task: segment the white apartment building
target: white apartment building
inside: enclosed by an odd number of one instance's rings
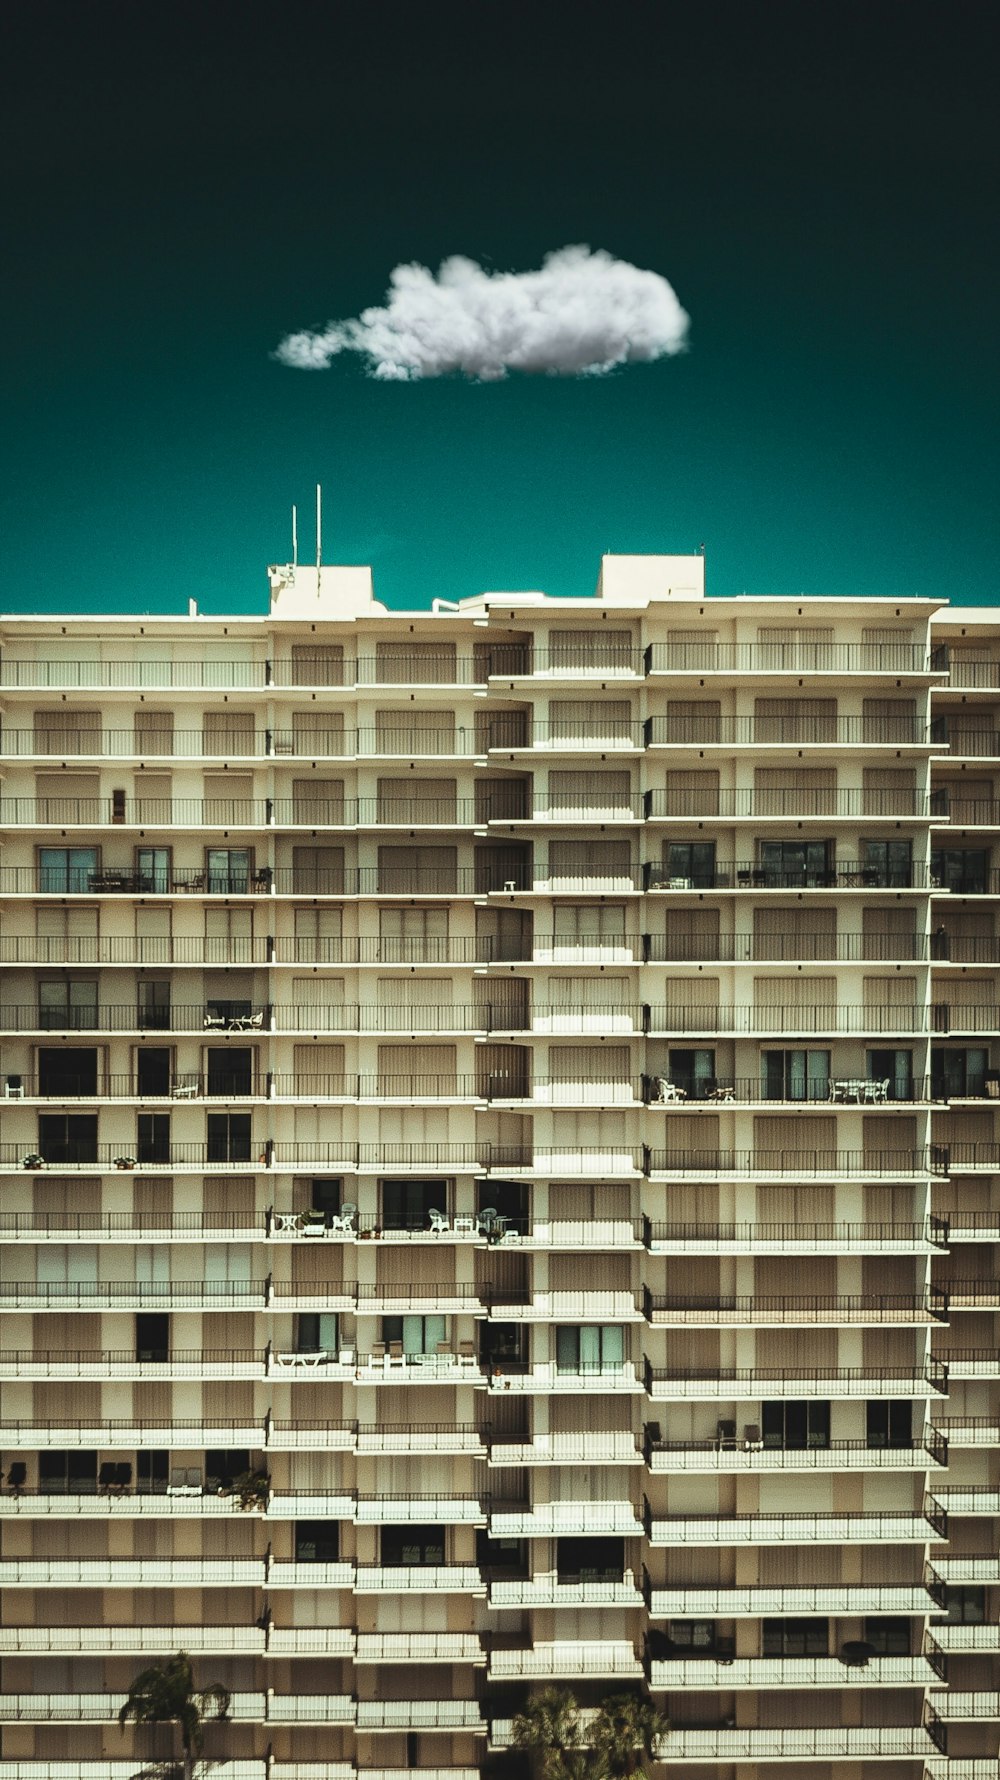
[[[612,1691],[649,1689],[672,1723],[662,1769],[749,1780],[998,1780],[1000,1400],[997,1245],[1000,1241],[1000,613],[913,599],[705,599],[700,557],[606,557],[596,599],[496,593],[431,612],[385,612],[361,569],[272,569],[268,618],[22,617],[0,620],[0,1312],[0,1780],[126,1780],[174,1744],[115,1722],[136,1671],[181,1649],[232,1693],[230,1720],[207,1731],[220,1780],[458,1780],[525,1775],[510,1721],[530,1691],[556,1680],[591,1705]]]

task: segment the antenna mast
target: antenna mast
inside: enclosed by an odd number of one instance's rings
[[[293,503],[291,511],[292,543],[292,565],[293,571],[297,568],[298,554],[297,517],[297,507]]]
[[[321,581],[322,553],[322,496],[321,485],[317,483],[316,488],[316,555],[317,577],[317,594],[319,594]]]

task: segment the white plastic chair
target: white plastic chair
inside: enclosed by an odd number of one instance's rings
[[[450,1223],[448,1218],[441,1210],[429,1209],[430,1228],[432,1233],[437,1234],[448,1233],[450,1229]]]

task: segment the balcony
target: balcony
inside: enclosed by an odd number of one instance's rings
[[[27,1381],[56,1380],[87,1380],[148,1382],[222,1379],[263,1381],[268,1375],[270,1354],[267,1349],[222,1350],[174,1349],[164,1360],[139,1360],[134,1346],[129,1349],[100,1351],[63,1349],[48,1350],[37,1348],[0,1350],[0,1379]]]
[[[477,1565],[452,1563],[448,1564],[421,1564],[409,1566],[358,1564],[354,1581],[356,1595],[388,1595],[459,1594],[486,1596],[486,1584]]]
[[[773,1039],[777,1035],[784,1041],[800,1035],[825,1034],[837,1035],[860,1034],[869,1039],[881,1034],[906,1037],[929,1030],[928,1011],[914,981],[912,1002],[908,1006],[836,1005],[832,999],[827,1005],[756,1006],[739,1004],[709,1006],[679,1002],[648,1006],[642,1029],[650,1036],[676,1037],[683,1034],[730,1035]],[[963,1015],[976,1010],[961,1009]],[[943,1030],[935,1023],[934,1031]]]
[[[927,1398],[947,1394],[949,1367],[943,1358],[929,1358],[924,1371],[902,1368],[839,1367],[822,1370],[808,1367],[788,1368],[735,1368],[721,1365],[711,1370],[656,1368],[645,1362],[645,1383],[648,1396],[655,1401],[715,1400],[730,1401],[735,1399],[770,1400],[796,1397],[862,1399],[877,1397]]]
[[[806,1513],[702,1516],[682,1515],[655,1517],[647,1506],[646,1531],[651,1547],[671,1549],[678,1545],[704,1547],[786,1544],[910,1543],[923,1546],[929,1538],[941,1537],[945,1517],[928,1503],[937,1523],[925,1515],[894,1511],[882,1513]]]
[[[784,716],[658,715],[646,720],[646,746],[651,750],[661,747],[732,748],[752,747],[757,751],[809,748],[811,754],[814,750],[850,748],[916,748],[930,751],[933,740],[925,722],[916,716],[851,716],[793,713]]]
[[[946,1154],[939,1145],[928,1149],[865,1149],[852,1151],[795,1147],[779,1150],[747,1147],[736,1149],[677,1149],[653,1148],[647,1151],[649,1173],[660,1176],[730,1178],[741,1181],[778,1176],[829,1179],[835,1183],[845,1178],[860,1179],[888,1178],[903,1181],[947,1173]]]
[[[632,1502],[624,1500],[616,1502],[550,1502],[522,1508],[494,1508],[489,1517],[490,1534],[493,1539],[553,1539],[565,1536],[600,1536],[643,1537],[643,1525]]]
[[[593,798],[574,793],[546,793],[525,782],[522,796],[514,796],[499,787],[488,796],[479,811],[479,818],[494,828],[513,828],[523,826],[625,826],[643,823],[649,814],[649,793],[615,793],[602,801],[598,799],[596,782]]]
[[[201,1280],[133,1281],[0,1281],[0,1310],[96,1312],[130,1310],[262,1310],[269,1304],[267,1279],[245,1281]],[[327,1285],[325,1289],[335,1296],[335,1287]],[[282,1288],[274,1288],[275,1298]],[[349,1302],[353,1308],[353,1292]]]
[[[740,1446],[724,1444],[717,1439],[674,1441],[659,1439],[649,1442],[648,1467],[654,1475],[692,1473],[841,1471],[926,1470],[930,1464],[947,1465],[947,1445],[930,1432],[925,1442],[919,1440],[906,1447],[875,1447],[860,1439],[832,1440],[824,1447],[790,1448],[771,1447],[756,1440],[746,1440]]]
[[[0,1626],[0,1654],[7,1655],[132,1655],[140,1657],[174,1654],[179,1648],[193,1654],[263,1655],[267,1646],[265,1631],[258,1625],[212,1624],[203,1621],[182,1625],[160,1625]],[[349,1655],[353,1646],[353,1634],[347,1634],[351,1641],[344,1646],[343,1654]],[[104,1780],[106,1766],[101,1769],[98,1780]]]
[[[363,1424],[358,1427],[355,1449],[359,1456],[393,1455],[418,1456],[423,1454],[486,1457],[485,1435],[474,1423],[430,1423],[414,1422],[399,1424]]]
[[[684,678],[690,675],[721,674],[759,677],[792,675],[799,677],[838,675],[925,677],[944,674],[944,666],[933,666],[925,644],[904,639],[898,642],[880,644],[796,641],[786,642],[717,642],[709,640],[687,643],[653,643],[647,651],[648,675]]]
[[[944,1220],[932,1218],[924,1222],[896,1223],[745,1223],[739,1224],[655,1223],[645,1220],[646,1247],[652,1255],[671,1255],[682,1253],[749,1255],[776,1254],[875,1254],[879,1253],[934,1254],[947,1250],[949,1227]]]
[[[473,726],[457,725],[441,711],[439,724],[424,730],[398,725],[343,728],[326,712],[316,711],[309,726],[234,729],[228,732],[207,727],[176,728],[168,722],[161,728],[92,729],[26,728],[5,730],[0,742],[0,757],[30,760],[73,759],[140,761],[156,760],[269,762],[277,758],[353,760],[379,758],[473,759],[482,755]],[[642,725],[635,725],[638,748],[642,746]]]
[[[926,934],[915,932],[890,936],[837,930],[835,919],[828,932],[778,935],[747,933],[720,933],[702,936],[666,933],[643,934],[644,962],[692,963],[711,962],[742,964],[779,963],[901,962],[910,963],[927,962],[929,948]],[[1000,956],[1000,942],[989,947]]]
[[[812,791],[796,787],[785,789],[763,789],[751,787],[725,789],[714,786],[691,790],[654,789],[644,792],[644,813],[646,821],[694,822],[700,826],[707,820],[732,821],[827,821],[868,819],[919,822],[946,818],[945,802],[916,789],[831,786]]]
[[[1000,1649],[1000,1627],[997,1623],[981,1625],[948,1624],[937,1621],[932,1626],[933,1642],[945,1654],[996,1654]]]
[[[135,1418],[96,1418],[86,1421],[68,1418],[58,1421],[42,1417],[8,1418],[0,1424],[0,1445],[11,1450],[59,1448],[117,1450],[228,1448],[259,1449],[270,1442],[265,1436],[281,1425],[218,1419],[209,1421],[194,1417],[176,1417],[162,1421]]]
[[[356,1382],[370,1385],[386,1384],[391,1385],[480,1384],[482,1380],[480,1363],[474,1352],[394,1353],[384,1351],[384,1343],[375,1351],[359,1354]]]
[[[537,678],[568,680],[598,681],[630,679],[641,680],[646,673],[646,657],[642,651],[626,645],[611,644],[596,634],[593,644],[549,649],[526,643],[488,645],[486,664],[489,678],[508,681]]]
[[[515,1441],[502,1434],[492,1438],[489,1448],[489,1462],[491,1466],[508,1467],[527,1467],[537,1465],[641,1465],[645,1462],[640,1437],[634,1433],[594,1431],[589,1434],[539,1434],[534,1440]]]
[[[644,1600],[635,1579],[629,1571],[619,1578],[602,1580],[596,1576],[563,1577],[555,1572],[541,1573],[523,1581],[491,1580],[489,1588],[489,1603],[494,1610],[569,1609],[593,1608],[606,1610],[621,1609],[641,1609]]]
[[[419,1494],[412,1491],[404,1495],[385,1493],[359,1495],[353,1509],[353,1519],[357,1525],[401,1524],[408,1521],[422,1523],[485,1526],[489,1520],[486,1505],[479,1495],[459,1495]]]
[[[638,1294],[627,1290],[537,1291],[528,1299],[495,1287],[489,1291],[489,1313],[491,1318],[506,1322],[556,1321],[565,1322],[614,1322],[643,1321],[644,1310]]]
[[[470,1731],[477,1735],[484,1734],[486,1728],[480,1704],[476,1700],[458,1698],[438,1700],[358,1700],[356,1708],[356,1722],[358,1731],[370,1732],[410,1730]],[[478,1779],[478,1769],[473,1772]]]
[[[490,1654],[488,1673],[491,1681],[531,1681],[564,1680],[575,1682],[582,1678],[605,1679],[638,1679],[642,1674],[642,1663],[632,1644],[622,1641],[540,1642],[531,1647],[493,1647]]]
[[[653,1326],[803,1326],[882,1325],[923,1326],[947,1321],[947,1295],[931,1287],[926,1294],[826,1294],[820,1293],[769,1295],[653,1293],[647,1286],[644,1290],[645,1317]]]
[[[500,1362],[488,1379],[491,1394],[507,1393],[520,1394],[576,1394],[585,1395],[615,1393],[640,1394],[645,1386],[631,1362],[583,1369],[579,1371],[566,1371],[547,1362],[537,1364],[523,1371]]]
[[[938,1752],[925,1726],[808,1728],[733,1728],[694,1729],[683,1726],[672,1727],[664,1751],[669,1747],[669,1761],[699,1763],[751,1761],[813,1761],[883,1759],[919,1759]]]
[[[272,1210],[235,1214],[160,1210],[140,1216],[134,1210],[117,1212],[22,1212],[0,1211],[0,1240],[33,1243],[110,1240],[116,1242],[132,1241],[173,1243],[244,1242],[268,1240],[275,1233]]]
[[[1000,1446],[1000,1419],[996,1416],[945,1416],[937,1415],[934,1425],[952,1447],[959,1448]]]
[[[262,1587],[266,1584],[267,1568],[264,1558],[229,1559],[177,1558],[170,1560],[114,1558],[99,1559],[24,1559],[0,1560],[0,1582],[5,1589],[54,1587],[61,1590],[74,1588],[107,1589],[150,1587],[179,1588],[193,1587],[202,1588]],[[344,1570],[343,1585],[349,1587],[352,1579],[351,1566],[340,1566]]]
[[[823,866],[785,867],[764,865],[752,860],[721,864],[691,876],[678,875],[662,862],[650,862],[643,867],[643,888],[648,891],[697,892],[713,890],[754,892],[824,890],[862,891],[883,890],[927,890],[932,883],[928,869],[922,862],[888,868],[862,860],[843,859]]]
[[[579,720],[532,720],[527,712],[490,712],[487,724],[486,746],[488,754],[505,754],[524,753],[569,754],[584,753],[592,760],[594,752],[641,753],[645,748],[649,725],[641,720],[604,716],[600,705],[595,705],[591,717]]]
[[[164,1006],[125,1004],[46,1006],[31,1004],[14,1004],[0,1008],[0,1030],[38,1034],[90,1033],[105,1032],[145,1036],[152,1032],[188,1033],[202,1037],[206,1034],[258,1034],[271,1029],[272,1011],[268,1005],[243,1001]]]
[[[358,1632],[355,1659],[357,1665],[463,1664],[485,1666],[486,1655],[480,1635],[474,1633],[448,1632],[374,1633]]]
[[[766,1689],[828,1689],[893,1687],[939,1687],[940,1677],[925,1656],[874,1657],[862,1666],[846,1663],[838,1657],[795,1658],[751,1658],[728,1655],[719,1657],[650,1659],[648,1666],[649,1684],[655,1691]]]
[[[846,1617],[877,1615],[924,1616],[939,1610],[933,1595],[925,1584],[871,1585],[836,1584],[822,1587],[751,1586],[747,1587],[665,1587],[650,1583],[647,1588],[648,1611],[653,1618],[717,1617],[731,1619],[770,1616],[816,1615]]]

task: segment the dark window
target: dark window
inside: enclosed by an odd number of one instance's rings
[[[251,1115],[247,1113],[208,1113],[207,1118],[207,1159],[209,1163],[228,1162],[248,1162],[251,1158]]]
[[[160,1449],[138,1450],[136,1457],[137,1488],[140,1493],[155,1493],[165,1491],[168,1485],[170,1465],[168,1451]]]
[[[38,890],[43,893],[84,893],[90,891],[92,879],[98,872],[98,851],[94,848],[63,848],[41,847],[38,852]]]
[[[909,1399],[897,1400],[871,1400],[866,1405],[866,1441],[869,1448],[909,1449],[912,1445],[912,1405]]]
[[[875,1654],[882,1656],[909,1655],[911,1643],[910,1622],[904,1618],[869,1618],[864,1621],[864,1642],[870,1645]]]
[[[415,1525],[406,1527],[384,1526],[381,1533],[381,1563],[388,1567],[406,1567],[443,1565],[445,1561],[445,1529],[438,1526]]]
[[[909,887],[912,881],[912,845],[910,841],[866,839],[861,842],[861,861],[865,885],[871,887]]]
[[[151,848],[143,847],[135,850],[135,873],[138,889],[145,892],[166,893],[171,890],[171,850],[167,848]]]
[[[447,1340],[447,1319],[443,1314],[422,1315],[386,1316],[381,1319],[381,1335],[386,1347],[391,1343],[399,1343],[404,1354],[413,1355],[434,1354]]]
[[[205,1484],[207,1489],[231,1489],[234,1480],[250,1470],[250,1458],[248,1449],[208,1449],[205,1454]]]
[[[138,1313],[135,1317],[135,1358],[141,1362],[166,1362],[170,1355],[170,1319],[167,1313]]]
[[[986,1623],[986,1591],[984,1587],[973,1585],[948,1585],[945,1591],[945,1608],[948,1623],[977,1625]]]
[[[482,1362],[487,1371],[526,1371],[528,1361],[528,1330],[522,1325],[485,1321],[480,1324],[480,1352]]]
[[[493,1580],[526,1580],[530,1574],[528,1541],[522,1539],[490,1537],[486,1530],[478,1530],[476,1536],[476,1562],[482,1571],[488,1573]]]
[[[297,1334],[296,1351],[302,1353],[319,1353],[332,1355],[338,1353],[338,1319],[335,1313],[299,1313],[297,1320]]]
[[[893,1100],[912,1100],[912,1051],[907,1049],[876,1049],[867,1052],[867,1079],[878,1082],[888,1082],[888,1099]]]
[[[207,1095],[231,1098],[239,1096],[246,1096],[252,1093],[253,1051],[250,1047],[210,1047],[207,1052]]]
[[[339,1558],[339,1523],[335,1521],[296,1521],[295,1526],[295,1561],[299,1563],[319,1563],[336,1562]]]
[[[137,1093],[142,1097],[160,1097],[170,1095],[172,1052],[167,1048],[141,1048],[136,1054]]]
[[[985,1082],[989,1059],[988,1049],[981,1047],[969,1047],[962,1049],[941,1049],[932,1051],[932,1092],[936,1098],[983,1097]]]
[[[990,855],[988,849],[969,848],[931,850],[931,868],[932,878],[938,887],[962,894],[985,894],[988,888]]]
[[[824,1656],[828,1654],[829,1639],[828,1622],[823,1619],[763,1619],[762,1624],[761,1650],[764,1657],[801,1656]]]
[[[830,1440],[830,1402],[789,1399],[762,1403],[762,1435],[765,1448],[791,1450],[828,1448]]]
[[[95,1097],[98,1090],[98,1051],[94,1049],[69,1050],[41,1048],[38,1053],[39,1094],[46,1097]]]
[[[716,871],[716,846],[714,842],[679,843],[669,843],[665,849],[664,861],[668,878],[688,879],[692,888],[710,888],[714,886]]]
[[[762,1053],[762,1098],[769,1099],[800,1101],[825,1101],[829,1099],[829,1089],[831,1054],[829,1050],[767,1050]]]
[[[249,890],[252,873],[251,853],[246,849],[229,849],[211,848],[206,851],[206,876],[207,888],[211,893],[240,894]]]
[[[557,1540],[557,1573],[560,1581],[609,1582],[621,1582],[624,1575],[624,1539],[616,1537],[562,1537]]]
[[[331,1228],[333,1216],[339,1213],[342,1200],[342,1182],[338,1177],[328,1179],[313,1179],[309,1184],[309,1209],[314,1212],[321,1213],[327,1228]]]
[[[43,1030],[80,1030],[94,1028],[98,1023],[98,993],[96,980],[54,979],[40,981],[38,991],[39,1025]]]
[[[621,1325],[562,1325],[556,1327],[557,1371],[569,1373],[602,1373],[619,1371],[623,1363],[625,1351],[625,1331]]]
[[[769,888],[823,887],[832,881],[830,862],[832,854],[832,844],[826,840],[804,841],[762,841],[759,846],[759,870],[753,874],[754,880]]]
[[[96,1162],[98,1158],[98,1121],[96,1115],[69,1115],[50,1114],[38,1116],[38,1135],[39,1151],[46,1162],[59,1164]]]
[[[697,1657],[715,1651],[719,1642],[715,1622],[695,1620],[678,1620],[667,1623],[667,1646],[674,1655]]]
[[[171,986],[169,981],[142,980],[139,985],[138,998],[138,1022],[140,1029],[151,1030],[164,1030],[170,1028],[171,1018]]]
[[[428,1182],[416,1180],[385,1180],[382,1184],[382,1224],[386,1230],[424,1230],[429,1228],[431,1208],[447,1213],[449,1196],[446,1182],[440,1180]]]
[[[716,1087],[716,1055],[713,1049],[671,1049],[669,1053],[669,1080],[683,1091],[688,1098],[704,1098],[712,1094]]]
[[[138,1162],[145,1164],[169,1163],[171,1157],[170,1128],[170,1115],[166,1113],[140,1113],[137,1118],[137,1144]]]
[[[52,1450],[39,1452],[39,1493],[96,1493],[98,1472],[98,1457],[96,1451],[84,1450]]]

